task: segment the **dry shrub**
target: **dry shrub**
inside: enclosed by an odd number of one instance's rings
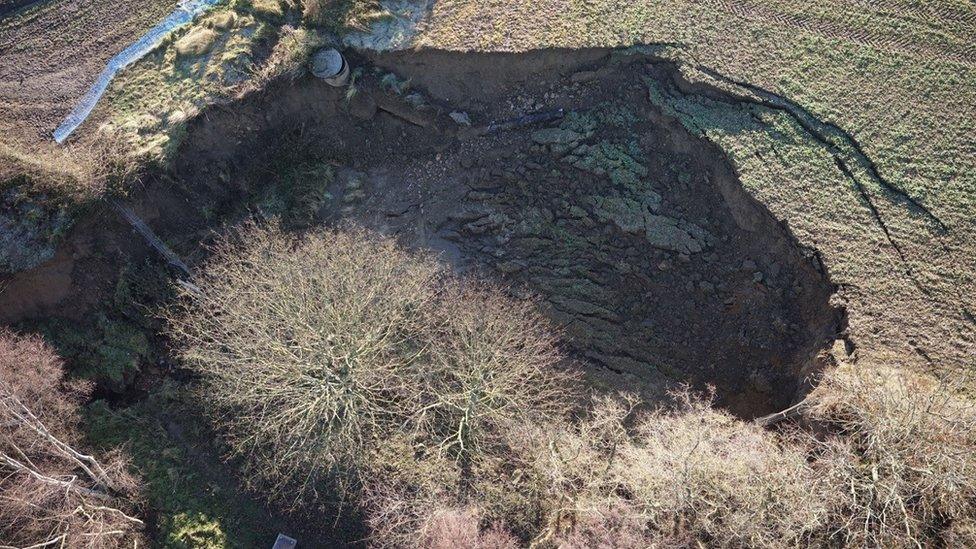
[[[23,143],[15,141],[0,144],[0,191],[13,186],[26,185],[33,194],[43,193],[70,201],[82,201],[97,197],[109,189],[121,189],[137,175],[138,161],[131,154],[119,135],[109,132],[100,132],[96,138],[72,145],[60,146],[50,143]]]
[[[94,179],[91,167],[87,163],[79,162],[66,152],[53,146],[41,145],[29,147],[25,145],[13,145],[0,143],[0,187],[6,187],[24,183],[32,184],[38,192],[60,191],[70,194],[85,192],[89,182]]]
[[[976,409],[973,402],[958,396],[955,384],[940,383],[930,378],[889,368],[854,368],[846,366],[829,373],[812,396],[808,417],[825,425],[833,435],[825,443],[819,467],[839,488],[840,497],[832,499],[832,531],[843,543],[862,546],[976,546]]]
[[[824,523],[829,488],[808,464],[803,448],[784,444],[773,434],[712,408],[709,400],[685,391],[675,395],[678,408],[636,413],[634,399],[597,399],[589,417],[578,425],[557,431],[544,451],[523,451],[524,455],[535,456],[535,462],[527,465],[538,486],[550,486],[550,492],[541,498],[544,529],[537,534],[535,540],[573,547],[607,546],[622,547],[706,545],[728,547],[786,547],[798,544]]]
[[[487,528],[481,528],[481,514],[477,508],[468,507],[460,509],[446,509],[435,511],[429,518],[426,523],[420,539],[420,546],[430,549],[513,549],[518,547],[517,540],[498,525],[493,525]]]
[[[369,450],[373,442],[397,431],[407,412],[421,407],[422,389],[411,377],[420,373],[417,359],[425,344],[415,336],[425,329],[424,311],[430,311],[437,296],[433,285],[439,273],[435,263],[411,257],[388,241],[371,238],[360,232],[321,233],[300,241],[275,229],[248,226],[234,240],[224,240],[214,247],[214,258],[202,270],[197,282],[202,294],[187,293],[179,306],[167,315],[184,359],[207,376],[206,392],[235,453],[245,456],[249,472],[270,483],[271,490],[281,493],[292,489],[295,500],[312,495],[321,480],[348,472]]]
[[[710,401],[694,397],[686,392],[678,395],[679,413],[657,412],[640,419],[632,445],[622,448],[620,459],[620,481],[628,484],[635,505],[644,512],[655,529],[666,536],[683,536],[688,533],[713,545],[759,547],[793,546],[823,522],[830,490],[807,464],[807,454],[802,446],[785,443],[769,432],[711,407]]]
[[[683,547],[696,546],[692,537],[666,539],[660,534],[655,535],[648,529],[645,517],[640,512],[625,501],[607,502],[603,508],[591,508],[581,515],[568,532],[559,537],[557,545],[561,549],[644,549],[650,547]]]
[[[248,475],[277,498],[296,504],[315,500],[324,482],[338,482],[343,489],[356,481],[362,503],[373,518],[377,543],[394,545],[421,530],[427,517],[445,501],[452,507],[461,507],[477,461],[488,455],[505,455],[512,424],[541,422],[566,414],[573,402],[568,396],[572,377],[557,365],[561,360],[551,328],[530,304],[514,302],[486,284],[456,280],[434,258],[405,252],[391,240],[360,229],[315,232],[298,239],[273,228],[250,225],[217,244],[196,283],[201,292],[186,292],[179,304],[166,314],[183,358],[205,375],[206,402],[210,403],[233,453],[243,459]]]
[[[126,462],[119,451],[98,459],[78,451],[78,403],[88,396],[87,384],[68,382],[63,379],[61,362],[39,338],[18,336],[0,329],[0,538],[4,543],[22,546],[44,546],[101,548],[108,547],[134,547],[139,545],[142,522],[129,515],[138,484],[126,472]]]
[[[302,10],[303,20],[309,24],[318,25],[328,24],[330,14],[334,16],[338,5],[341,0],[303,0],[302,5]]]
[[[574,396],[570,387],[570,376],[553,367],[564,359],[557,349],[555,330],[537,311],[536,304],[530,301],[515,301],[487,285],[473,281],[463,284],[453,279],[441,294],[442,299],[431,312],[433,323],[427,335],[431,369],[438,375],[430,376],[424,414],[437,443],[437,452],[454,456],[463,466],[479,456],[492,455],[498,448],[507,449],[512,426],[565,416],[571,407]]]

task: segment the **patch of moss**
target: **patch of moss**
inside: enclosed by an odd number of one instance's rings
[[[155,512],[155,541],[161,548],[185,549],[268,546],[274,535],[267,520],[243,499],[235,488],[217,478],[208,478],[186,440],[175,440],[163,426],[159,417],[179,414],[183,407],[179,400],[184,396],[176,386],[166,382],[150,397],[130,407],[115,409],[100,399],[85,408],[84,422],[88,438],[98,450],[124,445],[132,459],[133,469],[142,477],[148,506]]]
[[[591,114],[574,111],[568,113],[563,119],[560,124],[560,128],[578,133],[586,138],[591,137],[599,125],[597,120]]]

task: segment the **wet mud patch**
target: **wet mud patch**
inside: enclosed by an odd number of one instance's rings
[[[297,230],[320,224],[359,223],[396,236],[407,246],[436,251],[456,268],[500,282],[516,294],[538,296],[545,311],[564,329],[566,346],[597,386],[636,391],[653,401],[681,382],[715,387],[718,403],[747,418],[786,408],[809,389],[809,376],[822,367],[816,356],[843,331],[843,312],[829,305],[834,289],[813,251],[800,248],[787,228],[744,191],[723,152],[660,111],[649,98],[647,81],[678,78],[674,66],[644,55],[604,50],[551,51],[516,54],[474,54],[418,52],[349,57],[358,70],[352,88],[338,90],[313,79],[279,82],[232,105],[210,109],[194,121],[172,170],[148,182],[130,202],[191,265],[204,254],[199,244],[217,226],[249,214],[278,219]],[[99,272],[94,255],[77,260],[76,271]]]

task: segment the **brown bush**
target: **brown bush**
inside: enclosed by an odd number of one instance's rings
[[[976,404],[958,394],[959,383],[941,383],[928,377],[889,368],[854,368],[846,366],[829,373],[812,396],[808,417],[828,428],[831,434],[821,445],[820,468],[840,488],[839,497],[831,498],[831,532],[844,543],[862,546],[904,547],[913,546],[976,546]]]
[[[88,395],[88,385],[64,381],[59,359],[39,338],[18,336],[0,329],[0,539],[4,544],[93,548],[138,546],[142,521],[129,515],[137,483],[127,474],[123,456],[117,451],[98,460],[79,451],[77,404]]]
[[[493,525],[485,529],[480,527],[481,517],[477,508],[465,508],[463,509],[446,509],[435,511],[427,520],[421,536],[420,546],[430,549],[513,549],[518,547],[517,540],[498,525]]]
[[[633,547],[656,546],[787,547],[801,543],[826,522],[826,502],[832,488],[818,479],[802,446],[785,445],[777,436],[711,407],[710,400],[684,392],[675,395],[678,408],[638,412],[635,399],[597,399],[590,416],[576,425],[536,430],[537,434],[519,437],[527,443],[518,452],[524,461],[515,466],[522,471],[518,496],[502,494],[502,486],[490,498],[496,505],[485,504],[489,510],[502,516],[516,517],[517,523],[542,526],[532,534],[535,541],[570,547],[608,546]]]
[[[234,238],[221,241],[196,282],[201,293],[186,292],[183,300],[166,314],[183,358],[205,375],[205,394],[234,454],[242,457],[249,477],[280,499],[296,504],[313,501],[324,481],[338,481],[343,489],[355,480],[363,485],[360,498],[374,515],[390,519],[372,522],[388,539],[420,529],[427,512],[444,501],[461,507],[473,465],[483,455],[504,454],[510,425],[562,416],[572,405],[568,389],[572,377],[556,366],[562,359],[550,326],[526,303],[517,303],[482,283],[457,281],[434,258],[404,252],[393,241],[359,229],[315,232],[299,240],[273,228],[247,226]]]

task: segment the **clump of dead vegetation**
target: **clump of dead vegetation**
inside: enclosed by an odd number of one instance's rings
[[[831,500],[831,529],[844,543],[862,546],[933,546],[976,546],[976,405],[957,392],[963,382],[946,383],[913,373],[886,368],[857,369],[847,366],[831,372],[813,395],[809,417],[831,433],[820,445],[819,468],[840,488]]]
[[[389,13],[382,9],[378,0],[302,0],[302,13],[304,22],[309,25],[326,27],[335,30],[366,30],[370,22],[389,16]]]
[[[303,508],[327,498],[336,489],[363,512],[374,545],[381,547],[788,547],[830,544],[881,546],[972,545],[976,495],[976,412],[946,386],[915,377],[842,368],[828,375],[803,408],[802,418],[771,431],[712,407],[711,396],[686,389],[675,392],[670,403],[651,408],[626,395],[587,397],[563,365],[556,333],[529,302],[517,301],[484,283],[456,278],[432,258],[403,251],[391,240],[359,229],[319,231],[298,239],[277,229],[250,225],[215,245],[213,257],[167,317],[184,359],[204,375],[204,394],[231,449],[244,464],[247,477],[277,501]]]
[[[78,407],[89,395],[90,387],[86,384],[63,379],[61,362],[38,337],[25,338],[0,330],[0,539],[5,546],[36,547],[82,547],[86,548],[137,547],[141,541],[142,521],[132,515],[137,483],[126,471],[126,460],[119,451],[97,458],[81,452]]]
[[[130,155],[128,149],[117,135],[104,131],[94,138],[65,147],[49,143],[21,143],[14,141],[0,142],[0,191],[17,186],[27,186],[35,193],[45,193],[62,197],[66,200],[81,201],[96,197],[109,190],[122,190],[139,172],[139,162]]]

